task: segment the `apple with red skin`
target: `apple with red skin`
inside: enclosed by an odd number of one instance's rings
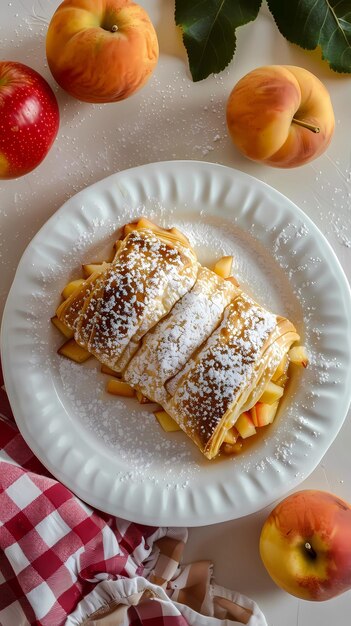
[[[263,563],[275,583],[289,593],[303,599],[317,601],[327,600],[339,595],[351,588],[351,506],[335,495],[327,492],[315,490],[303,490],[289,496],[278,504],[270,514],[264,524],[260,535],[260,552]]]
[[[42,76],[31,68],[20,63],[8,61],[0,61],[0,179],[6,179],[15,178],[28,173],[40,164],[47,154],[56,137],[59,126],[59,110],[56,98],[51,88]]]

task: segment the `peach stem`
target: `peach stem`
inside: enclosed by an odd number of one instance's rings
[[[111,32],[116,32],[118,31],[118,27],[117,25],[113,25],[111,28]]]
[[[293,118],[292,122],[296,123],[296,124],[309,130],[315,133],[319,133],[320,132],[320,128],[311,124],[302,121],[295,118]]]
[[[316,557],[316,553],[312,546],[309,542],[306,542],[304,546],[307,553],[311,559],[315,559]]]

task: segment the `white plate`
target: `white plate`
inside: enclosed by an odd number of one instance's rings
[[[350,289],[340,266],[327,241],[304,213],[275,190],[245,174],[222,166],[201,162],[175,161],[146,165],[116,174],[75,195],[45,224],[24,253],[6,304],[1,339],[5,383],[18,425],[29,446],[52,473],[85,501],[103,510],[131,520],[147,524],[198,526],[237,518],[258,510],[291,490],[315,468],[340,429],[350,402],[351,378]],[[80,276],[80,263],[102,259],[113,243],[115,230],[128,221],[144,214],[164,226],[177,225],[188,234],[195,245],[201,261],[210,263],[224,254],[234,254],[235,272],[241,283],[264,305],[290,318],[298,328],[311,356],[311,366],[306,370],[296,369],[290,381],[287,397],[274,424],[239,457],[207,462],[184,433],[163,433],[152,414],[153,407],[107,395],[103,390],[107,380],[93,361],[79,366],[57,355],[56,350],[63,340],[49,322],[58,303],[60,290],[69,279]]]

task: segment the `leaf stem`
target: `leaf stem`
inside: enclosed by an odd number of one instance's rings
[[[297,119],[298,118],[293,118],[292,121],[293,122],[298,125],[311,131],[315,133],[319,133],[320,132],[320,128],[319,127],[308,123]]]

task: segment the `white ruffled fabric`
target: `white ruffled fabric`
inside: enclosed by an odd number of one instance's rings
[[[79,603],[76,609],[67,619],[65,626],[130,626],[130,621],[126,610],[131,606],[137,606],[142,601],[160,603],[160,615],[164,616],[164,624],[167,624],[167,617],[183,616],[189,626],[241,626],[245,624],[249,626],[268,626],[265,618],[256,603],[243,595],[214,584],[209,584],[207,601],[209,607],[216,611],[216,615],[203,615],[188,606],[173,600],[169,596],[162,587],[153,584],[143,577],[136,577],[132,579],[122,579],[115,581],[105,581],[96,586],[94,590],[83,600]],[[229,611],[236,611],[238,619],[222,617]]]

